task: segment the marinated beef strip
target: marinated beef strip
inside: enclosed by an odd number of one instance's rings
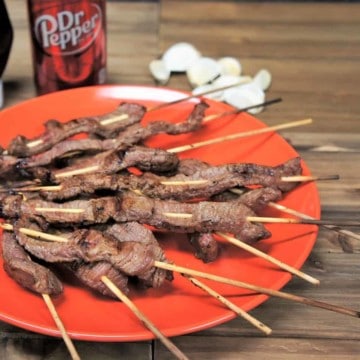
[[[124,151],[137,144],[141,143],[149,137],[157,134],[164,133],[171,135],[175,135],[195,131],[201,127],[203,117],[205,110],[208,106],[206,103],[202,102],[195,106],[189,117],[185,122],[177,123],[172,123],[164,121],[152,121],[146,126],[136,123],[128,127],[115,138],[102,140],[96,139],[69,140],[58,143],[49,150],[40,154],[35,155],[31,157],[20,159],[17,165],[22,168],[27,168],[47,165],[51,163],[56,159],[73,152],[100,152],[110,150]]]
[[[116,143],[115,147],[119,149],[126,148],[142,142],[151,136],[163,133],[170,135],[177,135],[195,131],[201,128],[203,119],[205,114],[205,110],[209,107],[206,103],[202,101],[194,106],[194,108],[187,120],[179,123],[173,123],[166,121],[153,121],[144,126],[139,124],[135,124],[124,130],[116,139]]]
[[[116,269],[128,276],[133,276],[139,278],[145,284],[149,286],[160,286],[162,282],[167,276],[167,272],[154,270],[153,265],[155,260],[164,261],[164,255],[157,242],[149,236],[153,236],[150,231],[147,235],[147,241],[139,236],[134,239],[129,238],[125,241],[115,238],[114,234],[126,234],[127,230],[122,231],[109,229],[106,233],[95,229],[79,229],[72,232],[62,234],[62,236],[67,238],[69,242],[54,242],[40,241],[30,237],[18,231],[18,226],[34,228],[34,224],[29,225],[29,222],[22,219],[18,223],[15,229],[16,237],[20,245],[24,247],[29,253],[38,258],[51,263],[69,263],[82,261],[86,263],[92,263],[105,262],[109,263]]]
[[[133,124],[141,121],[146,111],[145,107],[134,103],[122,103],[116,110],[110,113],[103,115],[91,117],[85,117],[76,119],[63,123],[56,120],[50,120],[45,123],[45,132],[37,138],[30,140],[23,136],[18,136],[14,138],[7,148],[8,154],[19,157],[26,157],[40,153],[50,149],[56,144],[70,137],[80,133],[87,133],[96,135],[104,138],[115,137],[120,131]],[[101,125],[101,121],[117,117],[127,114],[127,118],[113,123],[106,126]],[[38,145],[30,147],[27,144],[34,141],[38,141]]]
[[[4,269],[8,275],[20,285],[25,288],[40,294],[58,295],[63,292],[63,287],[60,281],[52,271],[41,265],[33,261],[26,252],[23,247],[19,245],[14,234],[4,231],[2,238],[2,247],[3,263]]]
[[[112,219],[114,214],[121,210],[121,200],[117,197],[104,197],[87,200],[75,200],[60,204],[38,200],[31,200],[23,201],[22,195],[11,195],[4,198],[2,202],[0,216],[7,218],[17,218],[26,217],[37,221],[41,219],[50,224],[68,224],[85,225],[101,223],[105,223]],[[82,212],[76,213],[65,213],[61,210],[68,209],[75,209],[73,208],[82,210]],[[45,212],[37,209],[40,208],[53,208],[52,212]],[[53,210],[58,208],[58,212]]]
[[[255,212],[245,205],[241,201],[219,202],[202,201],[197,203],[184,203],[172,200],[159,200],[137,195],[127,191],[117,196],[103,197],[87,200],[74,200],[62,204],[37,200],[22,201],[21,196],[10,196],[4,199],[2,206],[2,217],[25,217],[44,223],[68,225],[81,224],[98,224],[113,221],[120,223],[135,221],[171,231],[183,233],[205,233],[215,231],[231,232],[246,242],[252,242],[271,236],[262,224],[252,223],[247,220],[247,216],[256,216]],[[79,209],[79,212],[62,212],[62,209]],[[180,214],[179,217],[169,216],[165,213]],[[45,211],[38,208],[51,208],[52,211]],[[181,214],[187,214],[184,218]]]
[[[153,258],[158,261],[168,262],[163,251],[153,233],[145,227],[137,222],[129,222],[122,224],[115,224],[107,228],[105,232],[105,235],[122,243],[127,242],[135,242],[140,243],[147,247],[151,247],[153,254]],[[165,279],[169,280],[173,280],[172,272],[153,267],[148,271],[140,275],[137,275],[145,285],[156,288],[161,286]]]
[[[161,149],[151,148],[140,146],[135,146],[125,151],[119,151],[111,150],[89,157],[85,159],[81,159],[73,165],[62,169],[53,171],[48,170],[48,173],[44,173],[40,179],[40,180],[45,181],[50,178],[52,182],[57,183],[64,173],[90,167],[97,167],[88,173],[97,173],[97,176],[115,173],[131,167],[136,167],[144,171],[151,171],[157,173],[162,173],[176,170],[179,160],[176,155]]]
[[[162,200],[154,199],[130,193],[122,196],[121,210],[115,214],[114,219],[117,222],[136,221],[154,226],[154,227],[180,233],[205,233],[217,231],[228,232],[248,243],[252,243],[271,236],[270,232],[260,223],[252,223],[247,220],[247,216],[257,216],[252,210],[240,202],[235,201],[222,203],[216,202],[203,201],[196,203],[184,203],[171,200]],[[167,216],[166,213],[179,214],[179,217]],[[190,216],[182,216],[182,214],[190,214]]]
[[[14,168],[17,163],[18,159],[16,157],[8,155],[0,155],[0,178],[6,178],[8,174],[14,171]]]
[[[103,275],[110,279],[123,293],[127,294],[129,293],[128,282],[128,277],[120,271],[115,268],[109,263],[105,261],[102,261],[90,263],[78,262],[66,263],[62,263],[61,265],[72,272],[81,282],[89,288],[101,294],[109,297],[116,298],[112,291],[105,285],[101,279]]]
[[[209,184],[212,186],[216,186],[218,182],[222,182],[226,180],[228,183],[228,188],[239,186],[249,186],[258,185],[266,187],[273,187],[285,192],[289,191],[296,187],[298,183],[292,183],[281,181],[281,177],[288,176],[301,175],[302,170],[300,157],[296,157],[276,166],[270,166],[251,163],[233,163],[215,166],[203,162],[200,169],[199,161],[192,162],[188,162],[186,168],[186,175],[180,173],[170,180],[179,181],[188,179],[195,180],[201,179],[214,180],[215,184]],[[177,170],[184,169],[180,164]],[[218,193],[226,189],[223,187]]]
[[[188,235],[189,240],[190,244],[194,247],[195,251],[195,256],[200,259],[204,262],[207,263],[215,261],[217,259],[219,252],[219,244],[214,237],[212,233],[194,233]]]
[[[180,201],[184,201],[196,198],[209,198],[226,190],[234,187],[258,185],[282,190],[291,188],[295,184],[281,181],[282,176],[295,175],[301,173],[301,168],[299,158],[294,158],[281,165],[273,167],[251,164],[233,164],[208,167],[204,170],[200,170],[188,176],[183,174],[170,177],[163,177],[150,173],[144,173],[140,176],[128,174],[113,174],[100,177],[96,174],[82,175],[72,177],[61,181],[61,188],[56,191],[42,191],[41,196],[49,200],[64,200],[75,197],[79,195],[89,195],[94,193],[98,190],[110,190],[114,192],[128,190],[138,190],[147,196],[162,199],[174,199]],[[191,184],[178,186],[161,184],[164,181],[181,181],[188,182],[193,180],[208,180],[208,182],[201,184]]]

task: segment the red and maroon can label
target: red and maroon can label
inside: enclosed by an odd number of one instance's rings
[[[42,0],[28,0],[29,15],[33,48],[33,56],[35,76],[35,82],[39,93],[43,93],[80,86],[99,84],[104,83],[106,78],[106,29],[105,0],[72,0],[68,1]]]

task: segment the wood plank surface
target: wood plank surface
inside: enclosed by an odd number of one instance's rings
[[[160,31],[161,53],[176,42],[187,41],[196,46],[203,55],[217,58],[225,56],[233,56],[241,60],[244,74],[253,75],[262,68],[268,68],[273,75],[273,82],[268,97],[282,96],[285,100],[282,105],[273,107],[259,116],[271,125],[279,121],[310,117],[316,120],[311,132],[360,132],[360,122],[354,119],[360,112],[360,104],[356,99],[360,91],[359,83],[360,77],[358,69],[360,53],[360,36],[359,5],[335,3],[330,4],[308,3],[246,3],[231,1],[214,2],[210,1],[169,1],[162,1]],[[169,85],[189,89],[186,77],[174,76]]]
[[[257,117],[269,125],[310,117],[315,120],[312,126],[281,132],[285,139],[298,151],[313,173],[318,175],[339,174],[341,180],[318,183],[322,207],[322,217],[330,219],[359,219],[360,201],[360,84],[360,4],[337,2],[327,3],[317,2],[311,3],[217,1],[164,0],[157,2],[108,2],[108,83],[156,85],[148,70],[149,61],[158,57],[172,44],[182,41],[193,43],[205,56],[215,57],[232,56],[241,59],[244,74],[253,75],[262,68],[268,68],[273,76],[273,83],[267,94],[268,98],[282,96],[283,102],[267,109]],[[193,334],[174,338],[174,342],[192,359],[217,359],[292,360],[303,359],[320,360],[337,359],[354,360],[360,357],[360,320],[279,299],[270,299],[250,313],[274,329],[272,335],[266,338],[243,320],[238,318],[216,327]],[[350,307],[360,310],[360,268],[359,264],[360,240],[321,228],[314,250],[303,267],[304,271],[320,279],[320,286],[315,287],[294,278],[283,290],[288,292]],[[15,40],[5,77],[5,105],[10,106],[35,96],[31,65],[29,36],[24,2],[20,0],[7,1],[15,31]],[[62,341],[22,330],[0,322],[0,360],[64,359],[69,357]],[[76,346],[83,359],[172,359],[172,355],[159,342],[115,343],[94,343],[76,341]],[[184,90],[191,90],[185,74],[174,74],[167,86]],[[360,234],[360,228],[352,228],[355,233]]]

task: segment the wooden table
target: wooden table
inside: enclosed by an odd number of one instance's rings
[[[273,75],[273,83],[267,97],[282,96],[284,101],[260,114],[259,118],[270,125],[281,122],[311,117],[316,121],[312,126],[287,131],[283,134],[300,153],[313,172],[320,174],[341,174],[341,181],[319,183],[323,218],[342,219],[359,219],[360,197],[359,167],[360,159],[360,75],[360,3],[256,3],[228,1],[174,1],[164,0],[159,2],[108,2],[108,22],[109,82],[123,84],[155,84],[148,71],[148,63],[175,42],[186,41],[193,43],[204,55],[212,57],[233,56],[242,60],[244,74],[253,75],[261,68],[268,68]],[[251,313],[274,329],[270,337],[262,336],[240,318],[196,334],[173,338],[174,342],[192,359],[323,359],[360,359],[360,323],[357,319],[276,299],[270,299]],[[303,269],[322,281],[317,289],[295,278],[283,290],[296,294],[311,297],[359,309],[360,297],[360,240],[321,229],[317,243]],[[31,67],[29,39],[24,2],[19,0],[7,1],[15,32],[15,40],[5,78],[6,107],[35,96]],[[0,359],[64,359],[69,356],[61,340],[27,332],[3,323],[0,326]],[[83,359],[169,359],[173,357],[158,342],[126,343],[91,343],[76,341],[76,346]],[[171,78],[169,87],[190,90],[185,76],[179,75]],[[360,228],[354,228],[355,232],[360,233]]]

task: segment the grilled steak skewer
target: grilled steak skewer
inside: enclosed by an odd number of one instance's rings
[[[43,184],[57,183],[63,179],[69,178],[75,175],[79,170],[85,169],[85,174],[96,174],[96,176],[115,173],[126,169],[129,167],[136,167],[141,170],[146,171],[151,171],[157,173],[163,173],[174,172],[178,166],[179,160],[176,155],[161,149],[150,148],[141,146],[134,146],[125,151],[119,151],[111,150],[100,153],[94,156],[83,157],[78,159],[75,164],[66,168],[53,170],[54,169],[40,167],[23,169],[23,175],[27,177],[34,177]]]
[[[90,263],[86,263],[77,261],[70,263],[64,263],[60,265],[68,269],[72,273],[85,285],[91,289],[103,295],[117,299],[113,292],[105,285],[101,279],[102,276],[105,276],[111,280],[123,293],[127,294],[129,293],[128,282],[128,277],[124,274],[115,268],[109,263],[105,261],[96,262]]]
[[[4,265],[4,269],[8,275],[12,278],[19,284],[25,288],[40,294],[59,295],[63,290],[62,284],[52,271],[43,266],[38,264],[31,259],[22,246],[19,245],[14,234],[5,231],[2,236],[2,248]]]
[[[50,120],[45,123],[45,131],[42,135],[30,141],[23,136],[16,136],[9,145],[7,149],[9,155],[20,157],[26,157],[46,151],[58,143],[74,135],[81,133],[88,133],[97,135],[103,138],[108,138],[116,136],[120,131],[133,124],[141,121],[146,111],[145,107],[134,103],[123,103],[114,111],[104,115],[79,118],[63,123],[56,120]],[[106,126],[101,125],[101,121],[120,116],[125,114],[128,115],[126,119]],[[28,143],[37,141],[37,145],[29,147]]]
[[[212,233],[193,233],[188,235],[190,243],[194,248],[195,252],[195,256],[200,259],[204,262],[207,263],[215,261],[218,256],[219,252],[219,244],[214,237]]]
[[[81,175],[68,178],[62,180],[60,188],[56,191],[41,191],[41,196],[49,200],[65,200],[70,198],[74,198],[79,195],[89,195],[94,193],[98,190],[110,190],[115,192],[123,190],[138,190],[146,196],[162,199],[174,199],[179,201],[183,201],[195,198],[209,198],[214,195],[237,186],[244,186],[259,185],[267,187],[277,188],[283,191],[287,191],[296,186],[296,183],[289,183],[281,181],[281,177],[301,174],[301,166],[299,158],[294,158],[281,165],[273,167],[254,164],[232,164],[213,166],[203,163],[205,168],[195,172],[189,176],[181,174],[170,177],[163,177],[150,173],[145,173],[140,176],[128,174],[113,174],[100,177],[96,174]],[[161,183],[164,181],[170,182],[177,181],[189,182],[193,180],[208,180],[208,182],[201,184],[176,186],[178,185],[165,185]],[[183,160],[179,162],[182,164]]]
[[[152,121],[148,125],[143,126],[137,123],[127,127],[124,131],[120,132],[116,138],[102,140],[98,139],[91,139],[71,140],[60,142],[47,151],[31,157],[20,159],[17,164],[18,167],[27,168],[47,165],[51,163],[56,159],[73,152],[100,152],[110,150],[124,151],[132,146],[140,143],[152,136],[157,134],[164,133],[171,135],[175,135],[195,131],[200,129],[205,110],[208,106],[206,103],[202,102],[195,106],[189,117],[186,121],[179,123],[172,123],[164,121]],[[10,158],[7,163],[11,163]]]
[[[124,225],[116,224],[109,227],[105,232],[94,229],[79,229],[69,233],[62,234],[62,236],[69,239],[66,243],[41,241],[31,238],[17,230],[20,227],[30,227],[34,229],[38,228],[26,220],[20,219],[15,228],[15,232],[17,240],[29,253],[38,258],[51,263],[69,263],[82,261],[86,263],[92,263],[105,262],[109,263],[116,269],[128,276],[136,276],[145,286],[159,287],[165,279],[171,279],[169,272],[159,269],[153,267],[154,261],[166,261],[165,255],[153,235],[151,231],[136,223],[122,224]],[[74,269],[79,272],[79,267]]]
[[[40,223],[61,224],[71,225],[76,224],[98,224],[113,221],[120,223],[135,221],[154,226],[158,228],[183,233],[192,233],[196,232],[205,233],[215,231],[231,232],[246,242],[252,242],[271,236],[263,225],[247,221],[247,217],[256,215],[254,211],[242,203],[241,196],[238,201],[224,202],[214,202],[204,201],[197,203],[183,203],[171,200],[162,200],[154,199],[129,193],[123,193],[117,196],[96,198],[88,200],[76,200],[60,204],[37,200],[22,201],[21,195],[10,196],[5,198],[2,205],[2,215],[6,217],[25,217],[36,220]],[[270,201],[279,199],[279,191],[270,191],[267,197]],[[190,217],[168,217],[166,213],[190,214]],[[257,205],[263,204],[264,197],[259,195]],[[62,209],[79,209],[74,212],[62,212]],[[41,210],[44,208],[51,208],[51,211]]]

